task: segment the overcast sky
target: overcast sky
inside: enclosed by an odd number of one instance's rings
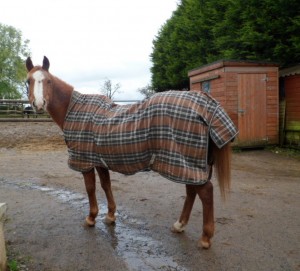
[[[137,89],[145,86],[151,82],[150,66],[151,67],[150,55],[152,51],[152,41],[158,33],[161,26],[171,17],[172,13],[177,7],[178,0],[52,0],[3,0],[0,9],[0,23],[12,26],[21,31],[24,39],[30,39],[29,47],[32,53],[33,64],[41,64],[44,54],[50,59],[50,72],[72,85],[78,90],[83,92],[98,93],[101,86],[106,78],[110,79],[114,85],[120,83],[122,93],[116,94],[115,99],[141,99],[143,96],[137,92]]]

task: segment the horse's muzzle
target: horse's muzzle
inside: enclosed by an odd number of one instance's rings
[[[44,99],[42,104],[37,104],[35,100],[32,102],[32,106],[35,112],[40,113],[41,113],[45,111],[46,102]]]

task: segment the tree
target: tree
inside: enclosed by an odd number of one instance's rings
[[[26,88],[24,83],[26,75],[26,70],[24,64],[25,60],[30,54],[28,47],[29,40],[22,40],[22,33],[18,30],[11,26],[4,25],[0,23],[0,98],[19,98],[26,93]]]
[[[143,95],[146,97],[144,98],[150,98],[154,93],[155,95],[155,91],[149,83],[148,85],[142,88],[139,88],[138,91],[139,92]]]
[[[214,33],[217,38],[215,42],[220,55],[224,58],[253,60],[258,61],[269,61],[278,63],[282,67],[300,62],[300,38],[298,33],[300,24],[300,11],[299,2],[295,0],[288,1],[282,0],[275,1],[271,0],[249,0],[247,1],[239,0],[227,5],[225,14],[222,21],[218,21],[214,28]]]
[[[100,89],[101,93],[111,99],[113,99],[113,98],[116,93],[120,93],[120,90],[119,90],[121,86],[120,83],[113,85],[111,80],[106,78],[103,84]]]
[[[186,68],[184,63],[186,58],[183,54],[184,50],[182,48],[186,45],[182,41],[185,34],[181,30],[186,26],[180,26],[181,23],[185,25],[184,16],[185,1],[182,1],[182,4],[178,6],[178,8],[173,14],[171,18],[163,25],[153,43],[154,48],[151,57],[153,64],[151,69],[152,75],[152,87],[158,92],[173,89],[175,85],[177,90],[184,88],[187,83],[186,75],[183,75]]]
[[[182,0],[181,3],[168,21],[162,27],[158,35],[153,42],[153,50],[151,57],[153,64],[151,69],[152,75],[152,86],[157,91],[163,91],[169,89],[189,89],[189,80],[187,76],[188,71],[196,67],[207,63],[211,56],[216,54],[214,46],[212,33],[210,29],[213,19],[214,13],[209,9],[208,0]]]
[[[189,87],[188,71],[192,69],[212,62],[221,59],[247,60],[276,62],[282,67],[300,62],[300,37],[298,33],[300,25],[300,6],[297,0],[246,0],[182,0],[172,16],[161,28],[153,43],[151,58],[153,64],[151,68],[152,78],[151,84],[155,91],[162,91],[170,89],[183,89]]]

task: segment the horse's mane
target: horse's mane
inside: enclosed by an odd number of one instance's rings
[[[61,89],[65,89],[71,91],[75,90],[73,89],[75,88],[71,85],[67,83],[61,79],[55,76],[50,73],[49,73],[51,80],[53,84],[53,86],[56,90],[57,88]]]

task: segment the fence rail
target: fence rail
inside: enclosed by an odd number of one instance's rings
[[[45,113],[36,113],[32,108],[28,100],[12,99],[1,99],[0,102],[0,122],[6,121],[52,121],[48,113],[44,112]]]
[[[37,121],[42,121],[44,122],[49,121],[53,121],[47,112],[41,113],[36,113],[32,108],[28,100],[14,99],[0,99],[0,122],[19,122],[26,121],[30,122]],[[139,100],[114,100],[115,103],[119,103],[123,104],[134,103],[141,101]]]

